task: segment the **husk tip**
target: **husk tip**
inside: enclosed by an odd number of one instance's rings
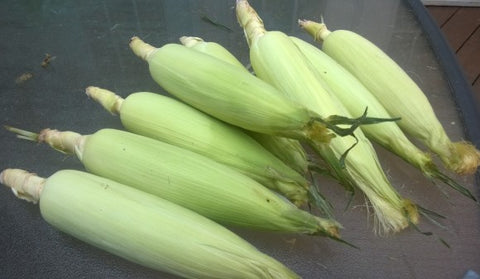
[[[418,224],[419,222],[419,213],[416,204],[411,201],[407,199],[404,199],[403,202],[405,213],[409,221],[414,224]]]
[[[327,36],[331,33],[328,29],[325,23],[323,23],[323,16],[322,18],[322,22],[320,23],[310,20],[302,19],[304,20],[298,20],[298,25],[314,38],[315,41],[321,41],[325,40]]]
[[[458,157],[455,159],[450,159],[449,166],[454,172],[460,175],[470,175],[475,173],[480,165],[480,152],[474,145],[470,143],[465,141],[460,141],[462,142],[457,142],[453,143],[454,153],[458,156],[452,156],[453,158]]]
[[[145,42],[137,36],[133,36],[130,40],[129,42],[129,46],[134,53],[136,55],[142,59],[146,61],[148,61],[149,56],[157,49],[155,47]]]

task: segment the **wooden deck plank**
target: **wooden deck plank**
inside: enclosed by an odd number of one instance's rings
[[[427,6],[427,8],[429,12],[435,20],[438,26],[441,27],[451,18],[456,11],[460,9],[460,7],[440,6]]]
[[[473,84],[476,79],[480,74],[480,28],[477,28],[476,30],[462,46],[457,53],[457,56],[460,64],[461,64],[470,83]]]
[[[460,41],[457,42],[459,49],[456,53],[459,63],[472,86],[475,101],[480,104],[480,48],[479,43],[480,7],[472,7],[465,11],[465,10],[460,13],[460,9],[467,9],[459,6],[425,6],[429,11],[443,32],[447,40],[455,42],[454,36]],[[464,33],[462,37],[457,34],[460,31]],[[465,21],[462,23],[458,23],[458,21]],[[465,15],[466,11],[469,16]],[[455,12],[451,13],[453,9]],[[456,18],[453,19],[454,14]],[[458,26],[464,26],[463,28]]]
[[[441,29],[445,33],[450,45],[456,53],[464,43],[473,33],[477,29],[480,24],[480,9],[476,8],[468,7],[462,7],[456,12],[451,19],[447,21]]]

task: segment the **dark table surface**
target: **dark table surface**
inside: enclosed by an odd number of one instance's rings
[[[110,89],[122,96],[138,91],[164,92],[149,76],[147,66],[130,52],[128,45],[129,38],[136,35],[157,46],[177,41],[183,35],[197,36],[223,44],[247,66],[248,62],[248,48],[234,14],[234,1],[141,1],[5,0],[0,2],[0,66],[0,118],[2,123],[34,131],[48,127],[88,134],[105,127],[121,128],[119,119],[108,114],[83,93],[87,86],[94,85]],[[254,232],[231,228],[266,253],[273,256],[305,278],[461,278],[470,268],[480,273],[480,214],[478,206],[441,185],[436,187],[416,170],[386,151],[376,146],[384,168],[401,194],[447,217],[442,228],[424,220],[419,226],[420,230],[433,232],[434,236],[426,236],[412,229],[387,237],[376,236],[373,232],[373,222],[362,197],[357,195],[350,210],[342,211],[347,201],[343,192],[329,180],[316,178],[328,188],[327,196],[336,204],[337,218],[345,226],[343,237],[361,249],[354,249],[327,239],[305,236]],[[298,28],[297,18],[320,20],[321,14],[331,29],[350,29],[363,35],[378,45],[400,64],[424,90],[452,140],[468,139],[479,145],[477,108],[469,95],[469,88],[443,39],[419,1],[370,0],[328,1],[252,1],[251,5],[259,12],[268,30],[280,30],[310,41],[309,37]],[[87,245],[53,228],[42,219],[37,205],[18,200],[5,186],[0,191],[0,278],[175,278],[169,275],[141,267]],[[4,130],[0,130],[0,168],[23,168],[47,177],[59,169],[84,169],[76,159],[53,151],[48,147],[19,140]],[[473,177],[457,178],[478,196],[478,185]],[[47,69],[39,66],[47,53],[54,57]],[[22,82],[15,82],[24,73],[32,73],[31,78]],[[451,247],[446,247],[439,239],[445,240]],[[224,26],[212,24],[207,18]]]

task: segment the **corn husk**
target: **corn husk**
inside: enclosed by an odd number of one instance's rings
[[[480,153],[472,144],[465,141],[452,142],[437,117],[427,97],[421,89],[397,63],[378,47],[360,35],[348,30],[337,30],[330,33],[325,24],[311,21],[300,21],[301,26],[318,41],[322,42],[322,50],[352,73],[380,102],[391,115],[396,115],[402,117],[398,124],[404,132],[424,143],[430,150],[438,155],[447,168],[459,174],[473,174],[480,164]]]
[[[74,170],[60,170],[46,179],[19,169],[5,169],[0,175],[0,183],[10,187],[18,197],[40,204],[41,215],[52,226],[78,239],[128,260],[153,269],[168,272],[186,278],[298,278],[300,277],[274,259],[260,252],[250,244],[232,232],[208,219],[175,204],[117,182],[87,173]]]
[[[374,117],[381,117],[385,118],[392,117],[369,90],[349,72],[326,54],[316,47],[304,41],[294,37],[289,37],[305,56],[313,65],[320,78],[329,86],[345,107],[353,115],[362,113],[363,107],[368,107],[369,114]],[[396,122],[386,122],[373,125],[365,125],[360,127],[367,137],[391,151],[410,164],[418,169],[428,178],[432,180],[437,180],[445,183],[464,195],[474,200],[477,200],[470,191],[445,174],[441,172],[429,154],[421,150],[411,142],[399,127]]]
[[[244,29],[250,48],[250,57],[252,66],[257,76],[278,88],[287,97],[300,103],[321,115],[341,115],[350,116],[347,110],[333,94],[325,82],[318,78],[315,69],[299,50],[288,36],[278,31],[266,31],[260,18],[247,1],[238,0],[237,5],[237,17],[240,24]],[[354,132],[355,137],[338,137],[331,140],[330,146],[337,158],[341,158],[346,151],[350,150],[345,159],[345,169],[353,179],[357,187],[361,189],[372,205],[378,224],[376,228],[379,233],[397,232],[407,227],[410,222],[414,223],[418,222],[418,214],[414,205],[409,201],[401,197],[391,184],[382,169],[376,154],[371,144],[359,129]]]
[[[349,118],[337,115],[332,115],[325,118],[299,104],[280,95],[275,88],[252,75],[240,68],[204,53],[176,44],[166,44],[158,49],[144,42],[139,37],[133,37],[130,43],[130,47],[135,54],[147,62],[153,79],[169,93],[186,103],[221,120],[244,129],[261,133],[301,140],[314,144],[328,143],[332,137],[350,135],[359,125],[375,123],[386,120],[370,118],[363,115],[357,118]]]
[[[88,95],[101,104],[109,111],[119,116],[123,125],[128,131],[165,142],[197,153],[233,168],[286,197],[299,207],[308,203],[308,194],[309,183],[305,178],[285,164],[247,134],[241,129],[221,121],[176,100],[170,97],[148,92],[134,92],[124,99],[109,90],[96,87],[88,87],[86,91]]]
[[[260,133],[257,133],[246,130],[246,133],[256,140],[265,148],[280,159],[286,164],[304,176],[308,170],[309,161],[306,153],[303,147],[298,140],[291,139],[283,137],[278,137]],[[180,38],[182,44],[188,47],[207,54],[233,65],[241,69],[247,70],[239,60],[229,51],[221,45],[215,42],[208,42],[198,37],[184,36]]]
[[[25,139],[46,143],[56,149],[69,154],[75,154],[89,172],[130,186],[165,199],[194,211],[208,218],[225,225],[251,228],[259,230],[289,232],[328,236],[338,240],[340,224],[334,220],[317,217],[302,210],[257,182],[233,169],[194,152],[153,139],[127,132],[113,129],[102,129],[90,135],[82,135],[70,131],[64,132],[46,129],[37,134],[17,129],[10,129]]]

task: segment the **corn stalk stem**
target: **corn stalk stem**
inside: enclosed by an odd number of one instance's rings
[[[41,143],[46,143],[56,150],[63,153],[68,154],[75,154],[81,159],[83,152],[83,148],[86,136],[70,131],[60,131],[52,129],[42,129],[39,133],[35,133],[28,131],[9,126],[4,126],[7,130],[16,134],[18,138],[36,142]]]
[[[320,23],[309,20],[298,20],[298,22],[299,26],[312,36],[315,41],[320,42],[324,40],[331,32],[324,23]]]
[[[113,92],[106,89],[101,88],[92,86],[86,87],[86,94],[104,107],[106,110],[115,115],[119,115],[124,99],[119,96]]]
[[[264,35],[267,31],[265,30],[264,25],[262,20],[256,12],[249,4],[247,0],[236,0],[236,9],[237,19],[239,23],[243,28],[248,45],[251,46],[252,42],[259,37]]]
[[[145,42],[139,38],[135,36],[131,38],[129,45],[133,52],[139,57],[145,61],[148,61],[148,57],[154,52],[155,52],[157,48]]]
[[[46,179],[40,177],[33,173],[28,172],[24,170],[18,169],[4,169],[0,174],[0,183],[5,185],[11,188],[13,192],[18,198],[26,200],[30,202],[37,203],[40,199],[41,194],[43,190]]]

